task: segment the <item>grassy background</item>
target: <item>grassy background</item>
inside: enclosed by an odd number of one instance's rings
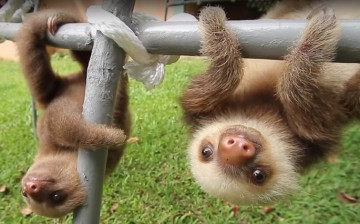
[[[131,80],[131,104],[133,115],[133,136],[139,137],[140,141],[129,146],[126,154],[114,174],[105,182],[101,218],[101,223],[245,223],[360,223],[360,203],[351,204],[340,201],[336,195],[340,192],[345,192],[351,195],[360,196],[360,131],[358,123],[351,125],[344,134],[343,141],[344,150],[335,164],[320,163],[300,179],[302,190],[285,202],[269,205],[275,210],[266,214],[260,206],[241,206],[236,214],[233,206],[204,194],[194,182],[188,168],[186,153],[187,138],[186,129],[181,120],[181,111],[177,101],[180,94],[189,78],[203,70],[206,64],[199,59],[183,59],[175,64],[168,66],[164,83],[159,88],[147,92],[141,84]],[[53,220],[34,215],[24,217],[20,211],[25,205],[21,198],[19,180],[30,165],[35,152],[36,144],[32,130],[30,97],[20,71],[18,62],[0,61],[0,186],[4,185],[9,189],[9,193],[0,193],[0,223],[71,223],[71,215],[62,220]],[[57,71],[69,72],[77,69],[76,63],[72,62],[68,55],[57,55],[53,58],[53,63]]]

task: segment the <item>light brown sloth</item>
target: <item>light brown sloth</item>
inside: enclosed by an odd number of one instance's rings
[[[340,32],[340,28],[333,9],[321,7],[317,3],[309,14],[307,26],[284,60],[244,60],[240,54],[241,44],[226,23],[226,15],[221,8],[209,7],[202,10],[200,14],[201,45],[201,53],[209,58],[209,66],[204,73],[193,78],[181,97],[181,103],[187,124],[191,127],[188,153],[192,172],[197,183],[209,194],[237,204],[257,204],[268,203],[288,195],[298,187],[298,177],[302,170],[335,150],[338,146],[344,126],[354,119],[359,118],[360,108],[360,68],[358,64],[347,64],[331,63],[335,55]],[[285,12],[295,13],[290,1],[284,0],[268,13],[268,17],[285,16]]]

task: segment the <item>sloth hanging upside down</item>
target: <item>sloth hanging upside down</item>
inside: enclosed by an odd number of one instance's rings
[[[114,110],[113,121],[111,126],[97,124],[85,122],[81,112],[84,99],[86,74],[91,52],[81,51],[71,51],[72,55],[81,67],[81,71],[70,75],[60,76],[53,71],[50,62],[50,58],[46,50],[46,37],[48,33],[55,33],[62,24],[81,21],[74,16],[61,11],[44,10],[30,16],[24,21],[23,25],[16,38],[22,69],[31,93],[35,100],[37,105],[43,112],[39,120],[37,133],[39,138],[39,148],[33,163],[21,181],[23,197],[32,211],[43,216],[54,217],[61,217],[72,211],[79,206],[85,203],[85,190],[76,169],[78,151],[80,147],[91,149],[109,149],[107,159],[106,172],[110,173],[114,170],[122,155],[126,145],[126,138],[130,131],[131,120],[128,105],[128,76],[121,75]]]
[[[186,122],[192,128],[188,152],[192,172],[198,184],[210,194],[237,204],[262,204],[284,197],[298,187],[298,175],[303,169],[332,152],[339,146],[340,138],[343,129],[352,119],[359,118],[360,108],[360,79],[359,64],[347,65],[331,62],[335,55],[340,33],[340,28],[333,9],[325,7],[318,7],[309,14],[306,28],[283,61],[265,60],[244,60],[240,52],[241,46],[234,33],[226,24],[226,15],[221,8],[209,7],[202,10],[200,14],[200,26],[202,42],[201,53],[209,58],[209,68],[202,74],[193,78],[181,97],[181,102]]]

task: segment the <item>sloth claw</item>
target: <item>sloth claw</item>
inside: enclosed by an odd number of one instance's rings
[[[49,16],[47,22],[47,28],[49,32],[53,35],[56,33],[61,25],[69,23],[75,23],[81,21],[72,15],[63,12],[59,12]]]
[[[47,23],[47,27],[49,31],[52,35],[56,35],[55,34],[58,29],[58,25],[56,21],[56,16],[50,16],[48,19]]]

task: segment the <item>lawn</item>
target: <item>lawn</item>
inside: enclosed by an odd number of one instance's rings
[[[181,110],[178,104],[178,98],[190,77],[204,70],[206,63],[200,59],[185,59],[167,67],[164,83],[155,90],[148,91],[139,83],[131,80],[131,105],[133,117],[133,127],[132,136],[138,137],[139,141],[130,145],[127,149],[126,154],[114,173],[105,181],[101,218],[101,223],[232,223],[343,223],[360,223],[360,203],[349,203],[339,200],[338,193],[343,192],[355,196],[360,196],[360,135],[359,122],[348,127],[343,137],[343,150],[335,163],[319,163],[302,177],[300,183],[303,188],[286,201],[270,205],[273,211],[267,212],[260,206],[242,206],[238,210],[228,203],[208,196],[195,184],[189,171],[186,155],[187,137],[186,128],[181,119]],[[17,223],[71,223],[71,215],[60,221],[44,218],[36,215],[24,216],[20,210],[26,206],[21,197],[19,180],[31,163],[36,149],[36,142],[32,128],[31,99],[21,74],[18,62],[0,61],[0,189],[6,187],[8,191],[0,190],[0,224]],[[77,70],[77,65],[65,54],[58,54],[53,57],[53,63],[57,71],[68,72]]]

